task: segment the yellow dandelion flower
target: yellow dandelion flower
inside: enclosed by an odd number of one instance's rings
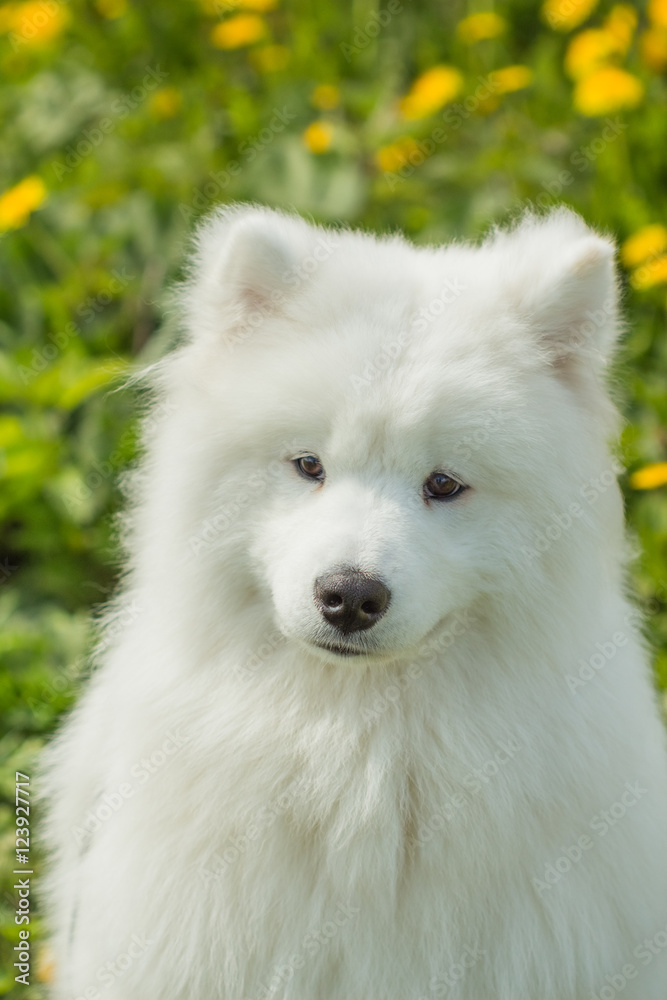
[[[633,489],[642,490],[653,489],[661,486],[667,484],[667,462],[661,462],[648,465],[634,472],[630,477],[630,484]]]
[[[32,211],[37,210],[46,198],[47,194],[45,186],[41,178],[35,175],[30,175],[13,187],[4,192],[0,197],[0,231],[5,231],[23,226],[27,221]]]
[[[14,31],[21,41],[31,45],[46,45],[61,34],[69,19],[69,11],[61,4],[57,5],[48,3],[44,0],[29,0],[29,2],[9,6],[11,11],[9,29]]]
[[[266,23],[257,14],[237,14],[215,26],[211,34],[211,40],[215,46],[221,49],[233,49],[249,45],[262,39],[266,33]]]
[[[625,55],[630,45],[637,26],[638,17],[637,10],[628,4],[617,4],[612,8],[603,25],[603,29],[614,37],[617,43],[619,52]]]
[[[123,15],[127,10],[128,5],[126,0],[96,0],[95,6],[101,15],[108,19],[115,19]]]
[[[307,148],[313,153],[318,154],[326,153],[331,146],[333,135],[333,126],[328,122],[321,120],[311,123],[305,130],[302,135],[302,139]]]
[[[667,28],[654,26],[647,29],[640,37],[640,52],[642,60],[650,69],[657,73],[663,73],[667,68]]]
[[[174,87],[164,87],[157,90],[152,96],[149,107],[151,112],[156,118],[163,119],[168,119],[173,117],[180,111],[183,101],[182,94]]]
[[[461,73],[453,67],[445,65],[439,65],[433,67],[421,75],[414,81],[410,90],[400,103],[400,111],[403,117],[410,120],[418,119],[432,114],[451,101],[461,92],[464,82]]]
[[[660,27],[667,28],[667,0],[649,0],[647,11],[648,16],[654,25]]]
[[[290,58],[290,52],[287,47],[280,45],[266,45],[252,50],[250,57],[256,68],[261,72],[275,72],[283,69],[288,65]]]
[[[326,84],[319,84],[313,91],[311,97],[311,101],[314,106],[322,110],[329,110],[337,107],[340,102],[340,92],[337,86]]]
[[[463,42],[471,44],[481,40],[495,38],[506,31],[507,23],[504,18],[491,11],[473,14],[460,21],[457,27],[457,34]]]
[[[583,78],[604,65],[612,56],[618,52],[618,42],[612,33],[604,29],[589,29],[579,33],[573,37],[569,44],[566,52],[564,65],[568,75],[575,80]]]
[[[525,88],[529,86],[533,79],[533,73],[530,68],[522,65],[512,65],[490,72],[490,83],[494,93],[499,94],[514,92]]]
[[[411,137],[406,136],[389,145],[380,148],[375,155],[375,161],[379,168],[386,172],[395,172],[403,167],[405,164],[410,162],[410,157],[412,154],[419,153],[419,147],[416,141]]]
[[[567,32],[579,26],[588,18],[597,5],[598,0],[545,0],[541,8],[543,19],[553,30]]]
[[[634,108],[640,103],[644,95],[644,87],[640,80],[623,69],[613,66],[604,66],[578,81],[574,94],[574,103],[577,110],[584,115],[591,116],[606,115],[624,108]]]
[[[646,290],[657,285],[667,283],[667,255],[663,255],[648,261],[636,270],[631,277],[631,283],[634,288],[640,291]]]
[[[667,250],[667,227],[660,224],[652,224],[643,227],[627,239],[623,244],[621,250],[621,260],[626,267],[636,267],[645,261]]]

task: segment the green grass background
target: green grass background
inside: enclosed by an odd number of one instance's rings
[[[3,540],[0,561],[0,832],[4,873],[13,864],[13,784],[16,768],[30,773],[37,751],[75,697],[86,667],[91,610],[110,594],[117,571],[114,517],[119,505],[118,475],[135,457],[136,392],[117,388],[123,374],[161,354],[173,333],[164,317],[165,290],[181,272],[185,242],[197,218],[215,204],[241,198],[295,209],[318,220],[344,222],[380,231],[400,228],[419,242],[477,236],[530,201],[545,204],[563,200],[622,241],[647,223],[667,222],[667,88],[665,75],[646,67],[636,40],[624,63],[643,83],[647,95],[637,108],[608,115],[618,126],[613,141],[601,141],[606,119],[578,114],[563,63],[569,35],[549,29],[531,0],[512,0],[494,5],[510,26],[502,37],[466,46],[455,33],[458,20],[492,5],[430,0],[404,0],[379,30],[374,0],[283,0],[264,15],[265,40],[224,52],[210,41],[216,23],[234,16],[230,5],[204,7],[196,1],[49,0],[59,11],[63,29],[41,42],[8,31],[0,38],[1,192],[33,174],[42,178],[48,197],[26,224],[0,237],[0,532]],[[633,586],[646,612],[658,684],[667,688],[667,497],[664,489],[638,492],[627,485],[632,470],[667,459],[665,284],[635,292],[623,275],[628,326],[616,378],[627,423],[620,450],[629,519],[637,553],[632,568]],[[407,136],[424,140],[441,121],[441,115],[402,121],[396,104],[418,74],[439,62],[457,66],[466,80],[460,102],[495,68],[520,63],[534,70],[532,85],[501,98],[495,109],[472,109],[425,160],[401,180],[386,177],[376,160],[377,150]],[[11,955],[16,936],[12,875],[4,874],[0,899],[0,994],[42,997],[43,986],[14,987]],[[320,154],[308,149],[302,134],[316,120],[330,125],[330,147]],[[313,106],[313,90],[322,83],[338,87],[340,103],[327,111]],[[269,43],[280,66],[262,69],[261,50]],[[612,4],[601,2],[585,26],[600,25]],[[639,4],[639,34],[648,24],[644,4]]]

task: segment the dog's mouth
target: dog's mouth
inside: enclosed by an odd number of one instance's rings
[[[291,633],[290,637],[296,640],[299,645],[313,653],[328,654],[328,659],[332,662],[334,658],[366,660],[384,659],[392,654],[390,650],[365,636],[329,635],[321,633],[325,630],[320,630],[319,634],[307,634]]]
[[[341,643],[327,642],[317,642],[313,644],[321,649],[338,655],[347,657],[352,656],[362,656],[369,655],[373,651],[357,647],[349,646]]]

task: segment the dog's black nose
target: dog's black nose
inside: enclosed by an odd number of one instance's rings
[[[314,600],[324,618],[341,632],[347,633],[371,628],[382,616],[388,607],[391,595],[389,590],[379,579],[354,569],[343,569],[323,575],[315,581]]]

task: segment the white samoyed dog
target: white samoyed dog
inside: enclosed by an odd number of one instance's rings
[[[135,479],[127,535],[128,571],[123,590],[108,618],[92,682],[46,756],[47,838],[54,851],[45,889],[58,967],[53,997],[79,1000],[663,1000],[667,994],[667,751],[637,613],[624,597],[624,512],[609,444],[619,422],[603,381],[618,329],[614,246],[565,208],[493,233],[481,244],[415,248],[402,238],[324,229],[262,207],[236,206],[216,213],[199,232],[190,278],[181,292],[186,342],[156,369],[156,400],[145,430],[146,455]]]

